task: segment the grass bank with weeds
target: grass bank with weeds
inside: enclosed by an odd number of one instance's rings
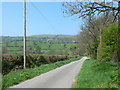
[[[120,84],[119,80],[118,79],[119,75],[118,77],[119,74],[118,73],[118,66],[117,62],[116,64],[111,64],[106,62],[102,62],[100,63],[99,61],[99,63],[94,60],[86,60],[83,64],[83,65],[79,74],[76,79],[76,81],[73,85],[73,88],[118,88],[118,84]]]
[[[7,88],[13,85],[17,84],[21,82],[29,79],[39,75],[43,73],[47,72],[61,66],[69,63],[80,59],[81,57],[73,59],[70,60],[60,61],[59,61],[55,63],[42,65],[39,67],[29,69],[25,69],[12,72],[11,72],[8,74],[4,76],[3,77],[3,84],[2,88]]]
[[[0,90],[2,89],[2,74],[0,72]]]

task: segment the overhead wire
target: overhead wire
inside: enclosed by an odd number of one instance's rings
[[[38,12],[49,25],[54,32],[57,33],[56,30],[56,29],[53,25],[47,18],[40,10],[33,2],[30,2],[32,6],[37,10],[35,11],[39,11]]]

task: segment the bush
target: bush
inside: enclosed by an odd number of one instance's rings
[[[98,48],[98,55],[97,59],[101,61],[108,61],[112,60],[112,57],[116,54],[117,46],[117,42],[118,38],[117,40],[118,26],[115,24],[110,24],[109,26],[102,29],[102,31],[101,38],[102,36],[101,42]]]
[[[59,61],[63,61],[72,57],[68,57],[63,55],[55,56],[46,55],[42,55],[36,54],[38,55],[30,54],[32,55],[27,55],[26,66],[28,68],[33,68],[44,64],[48,64],[53,63]],[[4,75],[10,72],[10,71],[14,71],[20,69],[24,68],[23,67],[23,55],[16,55],[18,54],[14,55],[16,54],[10,55],[7,54],[5,55],[6,54],[2,55],[2,71],[3,75]]]

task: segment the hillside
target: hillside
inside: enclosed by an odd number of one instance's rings
[[[27,39],[27,53],[30,54],[51,54],[64,55],[62,54],[67,55],[71,55],[75,54],[76,48],[76,35],[34,35],[32,36],[28,36]],[[3,53],[6,54],[16,54],[20,53],[19,54],[23,53],[23,37],[15,37],[3,36],[3,41],[2,45],[0,45],[1,46],[3,47]]]

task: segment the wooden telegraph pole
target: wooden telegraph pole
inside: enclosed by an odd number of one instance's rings
[[[25,70],[26,66],[26,0],[24,0],[24,46],[23,44],[24,48],[23,47],[24,54],[24,62],[23,67]]]

